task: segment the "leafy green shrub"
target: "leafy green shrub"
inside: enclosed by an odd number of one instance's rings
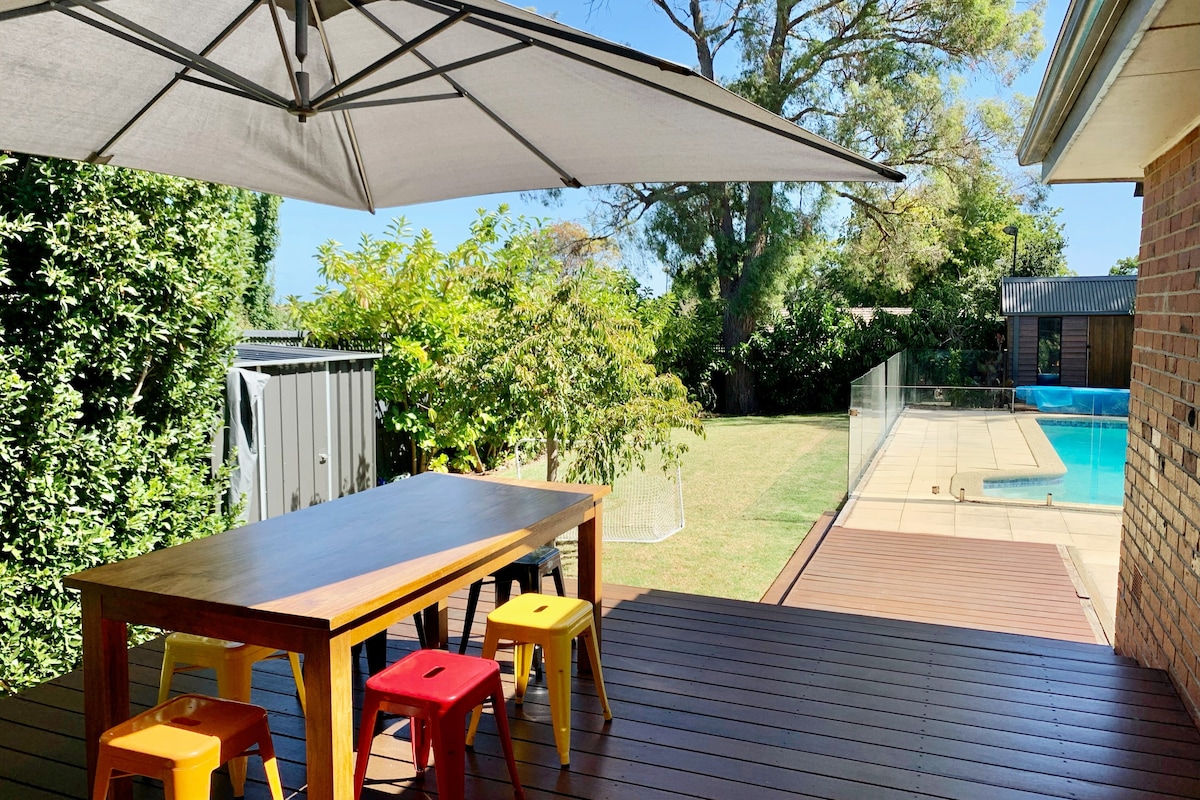
[[[546,444],[549,477],[555,477],[558,449],[573,450],[578,457],[566,467],[566,479],[606,483],[655,448],[670,462],[683,449],[670,440],[674,427],[700,432],[696,409],[677,378],[659,373],[653,364],[652,316],[628,274],[599,265],[587,252],[564,256],[555,246],[555,229],[544,229],[524,219],[509,219],[503,206],[497,213],[481,213],[468,239],[444,254],[438,250],[428,230],[412,236],[400,219],[383,239],[364,236],[354,251],[329,242],[320,249],[322,275],[328,282],[310,303],[292,299],[292,312],[316,344],[378,348],[383,355],[376,365],[376,397],[386,403],[381,443],[404,446],[406,459],[381,452],[381,462],[399,462],[406,471],[445,470],[466,471],[491,467],[521,439],[538,438]]]
[[[915,381],[964,386],[994,383],[995,368],[987,359],[989,347],[994,348],[1001,325],[992,315],[956,304],[949,293],[922,293],[917,299],[921,303],[911,314],[899,315],[876,309],[869,323],[854,317],[835,296],[819,288],[798,288],[785,297],[783,311],[756,332],[749,343],[748,358],[766,410],[791,413],[840,410],[848,407],[851,381],[900,350],[909,350],[915,359],[910,364],[910,383]]]
[[[73,668],[80,654],[80,623],[77,597],[63,589],[62,578],[71,573],[226,529],[231,521],[216,509],[222,478],[211,473],[212,436],[218,424],[224,377],[236,338],[245,271],[255,244],[251,193],[152,174],[21,156],[0,161],[0,633],[0,689],[13,691]]]

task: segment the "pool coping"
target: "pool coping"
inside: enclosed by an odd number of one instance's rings
[[[983,494],[984,481],[1022,480],[1053,480],[1064,476],[1067,470],[1059,455],[1038,423],[1038,419],[1079,421],[1079,415],[1061,414],[1050,414],[1039,412],[1016,415],[1016,421],[1019,429],[1024,437],[1037,466],[1032,468],[997,470],[977,470],[955,473],[951,480],[951,494],[963,501],[986,505],[1012,505],[1034,507],[1052,507],[1096,513],[1120,513],[1123,506],[1052,501],[1052,492],[1046,501],[994,497]],[[1116,420],[1116,417],[1104,417],[1105,420]]]

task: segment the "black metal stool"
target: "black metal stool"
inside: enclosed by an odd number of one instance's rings
[[[512,585],[515,581],[523,592],[540,592],[543,577],[552,575],[558,596],[565,596],[565,589],[561,566],[561,552],[553,546],[543,546],[493,572],[491,576],[495,584],[496,606],[501,606],[510,599]],[[458,652],[462,655],[466,651],[475,612],[484,579],[471,584],[463,630]]]

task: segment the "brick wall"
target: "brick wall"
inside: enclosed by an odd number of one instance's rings
[[[1135,657],[1144,665],[1168,670],[1200,723],[1200,531],[1200,482],[1197,477],[1197,454],[1200,449],[1200,259],[1200,127],[1147,168],[1144,184],[1142,235],[1135,325],[1129,429],[1130,437],[1115,644],[1119,653]]]

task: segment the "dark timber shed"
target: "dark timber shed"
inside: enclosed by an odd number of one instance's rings
[[[373,487],[376,481],[374,362],[378,354],[245,342],[237,347],[237,355],[227,383],[229,418],[226,452],[236,452],[241,441],[245,474],[240,481],[235,472],[233,492],[245,497],[245,521],[258,521]]]
[[[1008,351],[1008,373],[1016,385],[1050,385],[1129,388],[1134,326],[1133,307],[1137,283],[1137,275],[1117,276],[1044,277],[1003,278],[1001,289],[1001,313],[1006,319]]]

